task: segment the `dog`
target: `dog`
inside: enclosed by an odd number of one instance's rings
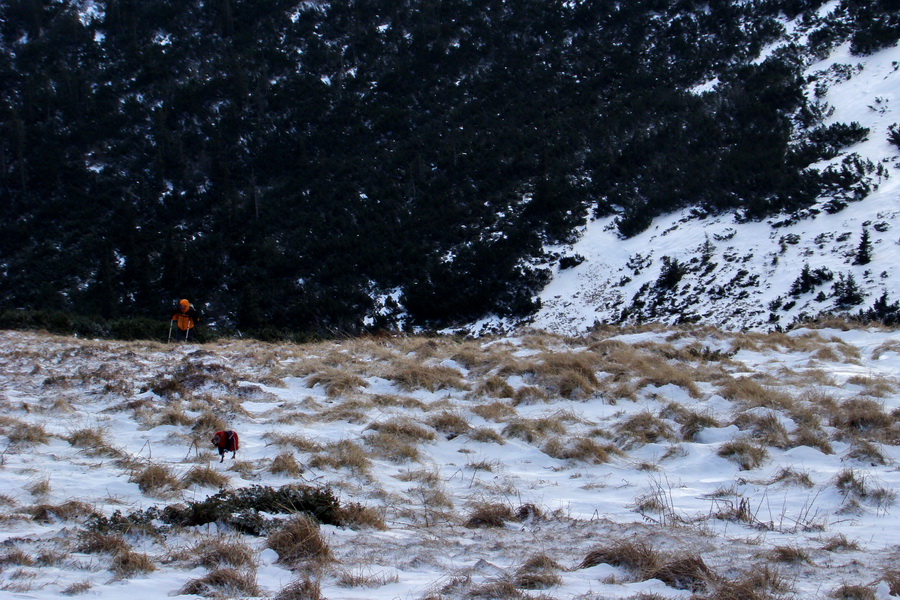
[[[211,442],[218,451],[220,456],[220,463],[223,462],[226,452],[232,452],[232,459],[235,458],[236,452],[239,448],[239,437],[237,432],[228,430],[229,431],[217,431],[211,440]]]

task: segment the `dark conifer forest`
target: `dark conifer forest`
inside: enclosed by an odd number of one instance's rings
[[[617,214],[618,233],[627,238],[645,229],[654,215],[685,206],[708,212],[735,210],[746,220],[803,209],[836,185],[850,186],[840,173],[813,171],[808,166],[865,134],[850,124],[823,128],[821,110],[803,94],[802,59],[848,40],[861,55],[895,43],[900,35],[898,0],[845,0],[829,19],[815,16],[822,0],[676,1],[504,0],[4,0],[0,13],[0,310],[54,310],[113,319],[165,319],[177,298],[190,297],[219,326],[249,332],[270,329],[330,333],[391,326],[392,310],[423,326],[446,326],[487,315],[522,316],[532,312],[550,265],[544,246],[569,240],[590,216]],[[783,20],[798,18],[810,32],[808,47],[787,46],[759,61],[759,50],[783,34]],[[692,89],[716,77],[719,84],[704,94]]]

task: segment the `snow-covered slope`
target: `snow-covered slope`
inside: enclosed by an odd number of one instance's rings
[[[591,221],[575,245],[551,249],[561,255],[584,257],[584,261],[572,268],[557,271],[541,295],[542,306],[534,325],[567,334],[585,331],[596,323],[652,321],[670,322],[696,320],[733,329],[763,329],[788,325],[799,318],[831,312],[855,312],[870,305],[886,291],[891,302],[900,298],[900,281],[894,275],[900,246],[900,150],[888,141],[889,126],[900,121],[900,47],[891,47],[865,58],[851,55],[847,44],[835,49],[827,59],[812,62],[807,69],[809,98],[816,98],[827,117],[823,125],[856,122],[870,130],[866,140],[844,149],[835,159],[814,165],[816,169],[836,168],[856,154],[863,165],[871,162],[865,181],[872,191],[863,200],[847,202],[843,210],[829,212],[831,197],[823,197],[818,204],[798,215],[781,215],[762,222],[742,222],[739,214],[702,215],[688,210],[657,218],[649,229],[630,239],[622,240],[614,227],[615,216]],[[851,278],[865,297],[860,304],[840,305],[834,286]],[[826,280],[795,296],[789,292],[805,266],[826,276]],[[854,264],[864,229],[871,238],[872,258],[868,264]],[[656,285],[667,264],[682,275],[675,285]]]

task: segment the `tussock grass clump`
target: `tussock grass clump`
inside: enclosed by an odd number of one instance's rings
[[[520,589],[537,590],[544,590],[562,584],[562,579],[558,573],[562,568],[557,562],[545,554],[541,553],[530,556],[521,567],[517,568],[514,578],[515,586]]]
[[[811,560],[808,552],[796,545],[775,546],[767,555],[775,562],[788,563],[810,563]]]
[[[444,365],[424,365],[416,362],[406,361],[392,366],[385,378],[396,383],[402,390],[409,391],[423,389],[433,392],[444,389],[453,388],[461,390],[467,390],[468,386],[464,380],[461,372],[455,368]]]
[[[112,458],[118,458],[122,455],[121,451],[114,448],[106,441],[105,432],[99,428],[84,428],[73,431],[66,439],[71,445],[77,448],[83,449],[88,456],[106,456]]]
[[[714,574],[699,555],[688,554],[666,560],[661,566],[651,570],[647,573],[647,578],[661,580],[667,585],[676,589],[698,592],[706,588],[714,578]]]
[[[133,473],[130,479],[131,483],[136,483],[142,492],[148,494],[162,494],[174,492],[182,488],[182,483],[172,472],[168,467],[161,465],[155,465],[151,464]]]
[[[314,580],[307,576],[293,582],[280,590],[273,600],[325,600],[322,595],[320,583],[316,580]]]
[[[362,474],[367,473],[371,467],[372,461],[368,454],[362,446],[350,440],[342,440],[327,445],[322,452],[317,453],[309,462],[310,466],[314,468],[328,467],[337,469],[345,468],[355,473]]]
[[[303,562],[325,563],[332,559],[332,551],[324,538],[320,533],[318,524],[310,518],[304,515],[296,515],[286,522],[278,529],[269,535],[267,539],[267,547],[275,551],[279,556],[279,562],[290,564],[295,564]]]
[[[505,445],[505,440],[502,435],[501,435],[491,428],[485,427],[480,428],[474,428],[468,434],[470,439],[475,442],[486,443],[495,443],[501,445]]]
[[[630,416],[616,426],[617,440],[627,449],[635,446],[664,441],[670,441],[674,439],[674,435],[670,426],[658,417],[647,411],[643,411]]]
[[[842,584],[834,589],[829,593],[828,597],[840,600],[876,600],[876,595],[874,590],[867,586],[852,584]]]
[[[559,419],[553,418],[540,418],[536,419],[517,419],[505,426],[502,432],[506,437],[520,438],[527,442],[532,443],[543,439],[552,434],[559,435],[565,435],[567,431],[564,425]]]
[[[770,600],[774,598],[773,594],[783,594],[791,589],[789,584],[777,569],[772,569],[766,564],[761,566],[757,566],[747,572],[737,580],[717,580],[712,586],[712,593],[702,596],[697,600]]]
[[[210,569],[214,569],[223,566],[255,568],[256,564],[253,551],[247,543],[237,536],[220,536],[199,541],[189,550],[195,557],[194,564]]]
[[[775,413],[768,411],[762,414],[751,411],[743,412],[732,423],[742,430],[750,430],[754,439],[762,444],[782,449],[790,448],[790,442],[788,432]]]
[[[825,432],[818,428],[806,427],[802,427],[793,432],[790,443],[792,447],[805,446],[812,448],[816,448],[824,454],[833,454],[833,448]]]
[[[8,430],[6,434],[11,444],[32,445],[46,444],[50,441],[50,436],[41,424],[30,424],[22,422],[17,422]]]
[[[98,553],[105,553],[116,554],[123,551],[129,550],[130,546],[123,536],[117,533],[103,533],[96,531],[84,531],[79,534],[79,539],[76,547],[78,551],[91,554]]]
[[[87,593],[93,586],[93,583],[89,580],[82,581],[73,583],[61,590],[60,593],[66,596],[73,596]]]
[[[560,437],[556,437],[547,441],[542,450],[547,455],[557,459],[601,464],[609,462],[613,456],[623,455],[622,451],[612,444],[601,444],[587,437],[578,437],[563,441]]]
[[[719,393],[727,399],[743,402],[748,408],[757,407],[762,407],[782,409],[791,409],[795,404],[795,400],[790,396],[769,387],[763,386],[754,379],[749,377],[741,377],[737,378],[729,378],[719,386]]]
[[[396,436],[404,440],[417,442],[424,441],[433,441],[436,437],[435,433],[410,419],[406,418],[397,418],[389,421],[377,422],[371,424],[365,429],[375,431],[382,434]]]
[[[461,415],[457,413],[446,411],[440,413],[429,418],[427,422],[432,427],[439,432],[445,435],[449,439],[453,439],[470,431],[471,427],[466,419]]]
[[[808,489],[814,487],[814,483],[810,477],[808,471],[801,471],[788,467],[783,467],[779,469],[768,483],[770,485],[777,483],[789,485],[794,485]]]
[[[195,419],[193,423],[192,430],[196,432],[202,431],[205,432],[213,432],[228,429],[227,424],[225,420],[218,416],[210,412],[204,412]]]
[[[337,512],[337,520],[345,526],[354,529],[363,529],[368,528],[382,530],[386,530],[387,526],[384,520],[383,511],[379,510],[356,503],[350,503],[341,506]]]
[[[488,403],[476,406],[472,410],[473,413],[489,421],[499,422],[508,420],[516,416],[517,412],[515,408],[506,402],[498,401]]]
[[[277,455],[272,461],[269,467],[269,471],[274,474],[280,474],[292,477],[296,477],[302,474],[304,470],[292,453],[285,452]]]
[[[484,502],[474,506],[463,525],[469,528],[495,528],[504,527],[506,522],[515,518],[512,508],[508,504]]]
[[[843,534],[838,534],[824,540],[824,542],[821,549],[831,552],[850,551],[856,551],[860,550],[859,544],[849,539]],[[898,587],[898,592],[900,592],[900,587]],[[891,593],[895,593],[892,589]]]
[[[589,552],[576,568],[583,569],[603,564],[626,568],[637,576],[657,570],[662,564],[660,556],[653,547],[643,541],[636,541],[627,540],[595,548]]]
[[[738,464],[741,470],[751,470],[757,468],[763,464],[768,457],[768,452],[765,448],[745,439],[737,439],[724,443],[718,450],[717,455],[730,460]]]
[[[696,437],[703,429],[720,427],[721,425],[714,417],[693,411],[685,411],[684,415],[679,415],[675,418],[676,422],[680,424],[679,432],[684,442],[691,442],[696,441]]]
[[[307,380],[307,385],[310,389],[320,384],[324,389],[327,397],[335,397],[355,393],[368,386],[368,382],[361,377],[344,369],[329,368],[309,376]]]
[[[36,560],[29,554],[20,548],[13,548],[4,552],[0,557],[0,565],[34,566]]]
[[[543,353],[539,355],[537,360],[531,364],[528,370],[539,385],[543,386],[550,394],[570,399],[586,399],[601,389],[601,383],[596,373],[600,365],[600,358],[593,352],[560,352],[558,353]]]
[[[154,572],[157,568],[151,558],[146,554],[136,552],[130,549],[122,549],[114,555],[111,564],[111,571],[118,577],[126,578],[139,574]]]
[[[42,504],[32,507],[29,511],[35,521],[46,523],[51,522],[54,518],[66,521],[90,515],[94,512],[91,506],[83,502],[74,500],[71,500],[58,505]]]
[[[230,482],[230,478],[226,475],[207,465],[201,466],[194,466],[182,477],[182,486],[187,487],[193,485],[197,485],[203,487],[211,487],[221,489],[228,486]]]
[[[390,394],[378,394],[371,397],[371,401],[374,406],[383,407],[398,407],[413,410],[426,410],[428,405],[418,399],[407,396],[394,395]]]
[[[839,434],[843,437],[860,437],[888,441],[892,441],[898,438],[897,432],[892,430],[895,420],[892,416],[884,411],[881,404],[869,398],[852,398],[841,404],[835,412],[831,415],[830,424],[839,430]]]
[[[43,477],[32,482],[24,488],[35,497],[40,497],[48,495],[51,490],[51,486],[50,479],[46,477]]]
[[[515,396],[515,389],[510,385],[506,379],[498,375],[493,375],[484,380],[477,385],[475,391],[475,395],[497,398],[504,398],[513,399]]]
[[[159,417],[157,421],[157,425],[187,426],[193,423],[193,419],[183,411],[181,407],[176,405],[172,405],[165,410]]]
[[[202,577],[190,580],[179,591],[179,595],[196,595],[213,598],[239,598],[261,596],[261,591],[253,573],[241,571],[233,568],[219,568]]]

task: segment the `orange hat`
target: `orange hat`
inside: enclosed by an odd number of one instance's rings
[[[179,303],[182,307],[187,308],[190,306],[190,302],[186,299],[182,299]]]

